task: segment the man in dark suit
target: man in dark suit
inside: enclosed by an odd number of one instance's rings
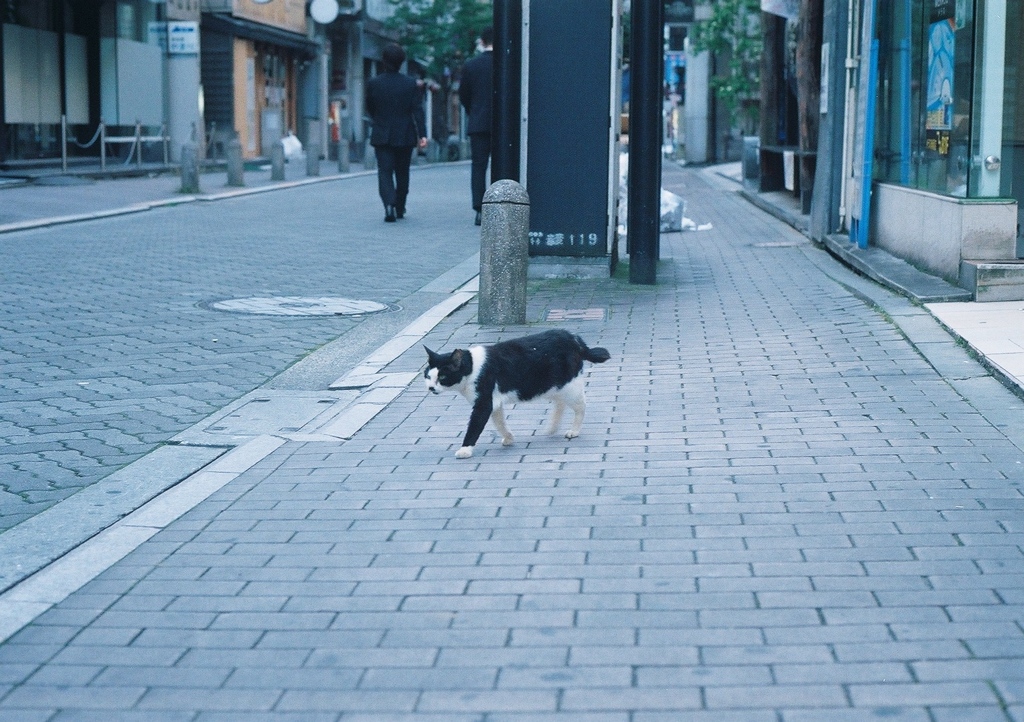
[[[481,225],[482,200],[486,187],[486,174],[491,151],[492,95],[493,71],[493,30],[489,27],[482,30],[478,43],[481,52],[464,64],[459,90],[460,101],[467,113],[467,132],[470,138],[472,162],[471,171],[471,193],[476,225]]]
[[[411,158],[414,147],[426,147],[426,124],[420,89],[415,79],[398,72],[407,55],[399,45],[391,43],[384,48],[382,55],[385,71],[368,82],[366,92],[366,108],[372,123],[370,142],[374,148],[377,160],[379,193],[385,208],[385,222],[393,222],[398,218],[404,217],[409,186]]]

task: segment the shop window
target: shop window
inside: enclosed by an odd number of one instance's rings
[[[961,0],[934,0],[924,3],[907,0],[880,0],[877,26],[879,34],[879,96],[875,156],[876,179],[960,197],[967,197],[969,184],[975,26],[972,3]]]

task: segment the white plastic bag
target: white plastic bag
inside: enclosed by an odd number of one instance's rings
[[[302,153],[302,146],[301,142],[293,133],[289,132],[281,141],[283,147],[285,158],[289,160],[301,157]]]
[[[685,201],[679,196],[669,191],[662,189],[660,200],[660,232],[677,232],[683,230],[683,224],[685,208]]]

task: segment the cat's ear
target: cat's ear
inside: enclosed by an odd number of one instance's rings
[[[462,365],[463,359],[463,355],[465,352],[461,349],[457,349],[451,353],[451,363],[452,367],[457,368]]]
[[[429,363],[434,364],[437,358],[437,354],[433,351],[424,345],[424,348],[427,354]]]

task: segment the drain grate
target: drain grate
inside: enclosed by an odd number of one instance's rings
[[[391,310],[389,305],[367,300],[358,300],[336,297],[312,297],[282,296],[280,297],[254,297],[222,300],[206,304],[208,308],[220,311],[260,315],[283,316],[361,316]]]

